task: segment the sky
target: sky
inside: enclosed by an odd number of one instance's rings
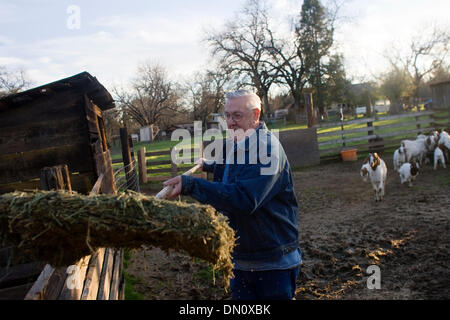
[[[196,72],[200,72],[212,64],[210,49],[204,41],[205,33],[214,30],[220,30],[243,6],[246,0],[192,0],[188,1],[174,0],[130,0],[126,1],[86,0],[0,0],[0,66],[24,69],[35,87],[85,71],[93,75],[108,89],[114,86],[125,86],[136,74],[138,65],[145,62],[158,63],[166,67],[171,77],[175,80],[188,78]],[[346,0],[341,8],[335,36],[338,51],[344,55],[347,72],[357,82],[369,80],[376,74],[386,69],[387,63],[383,56],[397,48],[406,48],[411,38],[432,25],[449,26],[450,0]],[[270,15],[274,24],[281,33],[289,31],[289,21],[299,13],[302,1],[286,0],[267,0],[270,7]]]

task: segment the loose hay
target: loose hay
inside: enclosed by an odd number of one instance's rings
[[[41,261],[45,261],[55,267],[70,265],[101,247],[116,248],[138,248],[144,245],[158,247],[166,251],[170,249],[183,251],[194,257],[200,258],[213,264],[215,269],[222,271],[228,280],[232,275],[231,253],[235,244],[234,232],[228,225],[227,218],[210,206],[161,200],[138,193],[129,192],[118,195],[97,195],[89,196],[61,191],[36,191],[34,192],[16,192],[0,195],[0,240],[21,247],[23,252]]]

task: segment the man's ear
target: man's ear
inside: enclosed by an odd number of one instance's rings
[[[258,121],[261,113],[262,112],[258,109],[256,108],[252,110],[253,112],[254,120],[255,122]]]

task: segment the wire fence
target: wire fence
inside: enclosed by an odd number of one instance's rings
[[[135,159],[129,165],[119,168],[114,171],[114,177],[116,188],[118,192],[123,192],[127,190],[131,190],[133,191],[140,192],[139,180],[136,168],[138,167]]]

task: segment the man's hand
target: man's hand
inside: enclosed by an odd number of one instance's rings
[[[170,179],[164,182],[163,183],[164,186],[172,186],[172,191],[167,197],[167,199],[171,199],[176,197],[179,195],[180,195],[182,188],[182,181],[181,176],[177,176],[175,177]]]

